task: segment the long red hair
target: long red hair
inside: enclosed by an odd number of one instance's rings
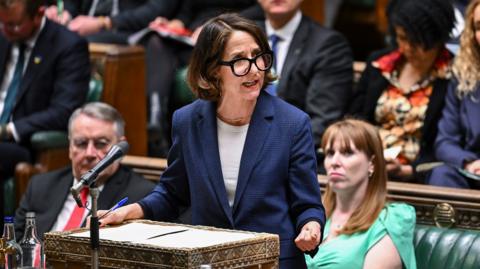
[[[342,148],[348,149],[352,142],[358,150],[365,153],[368,158],[372,160],[374,168],[373,173],[369,179],[366,191],[364,198],[352,214],[347,222],[339,232],[339,234],[351,234],[367,230],[374,222],[384,207],[386,202],[387,190],[387,176],[385,160],[383,154],[383,149],[380,137],[375,127],[363,121],[354,119],[346,119],[333,124],[327,128],[322,139],[322,147],[325,153],[327,148],[333,147],[334,142],[339,142]],[[326,210],[327,218],[330,218],[336,206],[336,195],[327,183],[326,191],[323,199],[323,203]]]

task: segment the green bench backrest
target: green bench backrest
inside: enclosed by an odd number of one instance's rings
[[[414,238],[414,243],[417,262],[417,269],[480,269],[480,232],[471,230],[449,229],[439,228],[432,226],[417,225]]]

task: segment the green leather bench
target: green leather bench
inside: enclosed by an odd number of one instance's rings
[[[418,269],[480,269],[480,232],[471,230],[438,228],[433,226],[421,225],[417,225],[415,230],[414,243]]]

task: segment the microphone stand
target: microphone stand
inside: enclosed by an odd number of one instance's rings
[[[98,204],[99,190],[96,184],[96,178],[89,187],[90,194],[92,199],[92,203],[91,212],[92,214],[90,220],[90,239],[92,254],[91,261],[92,265],[92,269],[99,269],[99,246],[100,248],[99,239],[99,226],[98,213],[97,215],[98,209]]]
[[[124,155],[128,150],[129,146],[126,141],[122,141],[112,147],[107,154],[97,165],[82,176],[80,182],[74,185],[70,190],[71,193],[76,202],[79,207],[84,207],[79,197],[80,191],[87,186],[90,190],[90,196],[92,197],[92,201],[90,225],[90,238],[92,254],[92,259],[91,261],[93,269],[99,269],[99,232],[98,205],[99,190],[97,187],[96,183],[99,173],[117,159]]]

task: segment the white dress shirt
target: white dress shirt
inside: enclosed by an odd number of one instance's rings
[[[71,194],[69,193],[60,212],[57,217],[55,223],[50,231],[63,231],[65,227],[68,222],[73,211],[77,205],[75,200]],[[86,205],[87,203],[87,208],[84,213],[81,224],[82,224],[90,213],[89,209],[91,209],[92,201],[92,199],[90,195],[88,195]],[[79,181],[78,180],[74,178],[72,182],[72,186],[76,185]],[[98,187],[100,193],[103,190],[104,186],[103,184],[99,186]]]
[[[280,37],[281,41],[278,42],[277,47],[276,64],[277,70],[275,70],[276,75],[280,78],[280,77],[291,42],[296,31],[300,24],[302,17],[302,13],[299,11],[297,11],[293,18],[285,25],[282,28],[275,30],[267,19],[265,23],[266,27],[266,32],[268,37],[274,34]],[[272,46],[270,39],[269,41],[270,46]]]

